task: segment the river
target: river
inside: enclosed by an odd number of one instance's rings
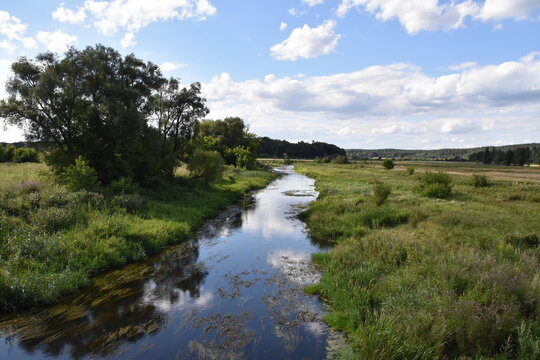
[[[217,218],[207,222],[192,240],[170,248],[145,262],[135,264],[95,277],[89,286],[74,295],[66,297],[58,304],[15,316],[0,316],[0,359],[85,359],[90,358],[143,359],[324,359],[332,357],[329,344],[340,335],[334,333],[323,323],[324,307],[318,297],[306,294],[302,288],[318,281],[320,274],[310,261],[310,254],[321,250],[325,246],[312,243],[306,231],[305,226],[296,216],[303,208],[317,197],[313,180],[295,172],[290,165],[275,169],[284,175],[239,205],[230,207]]]

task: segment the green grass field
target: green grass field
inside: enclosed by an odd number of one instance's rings
[[[376,162],[341,165],[302,163],[295,165],[298,171],[316,179],[320,196],[303,215],[313,238],[335,242],[330,253],[314,254],[314,261],[324,270],[321,282],[305,290],[320,294],[331,306],[332,312],[324,318],[330,325],[348,332],[351,348],[345,357],[371,359],[540,359],[540,183],[534,179],[540,173],[538,169],[517,167],[498,169],[473,165],[404,162],[394,170],[386,170]],[[451,173],[453,184],[451,195],[444,199],[423,196],[420,184],[425,172],[436,172],[441,170]],[[381,183],[391,186],[391,194],[382,205],[375,204],[381,195],[374,196],[374,189]],[[490,185],[486,187],[472,187],[472,173],[487,175]],[[498,180],[497,173],[511,172],[512,180]],[[414,173],[409,176],[405,168],[415,166]]]
[[[115,195],[108,193],[76,192],[71,192],[38,173],[46,173],[47,167],[39,164],[0,164],[0,310],[7,311],[49,303],[87,283],[91,275],[135,261],[141,260],[171,244],[178,243],[187,238],[205,220],[239,199],[252,189],[263,187],[276,177],[268,171],[244,171],[228,169],[221,181],[209,187],[205,186],[201,179],[188,178],[185,172],[180,171],[174,181],[156,186],[155,190],[143,189],[141,195]]]

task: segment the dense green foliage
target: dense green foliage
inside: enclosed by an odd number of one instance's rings
[[[201,176],[205,179],[205,183],[208,184],[218,179],[222,174],[224,170],[224,161],[220,154],[216,151],[203,150],[197,149],[193,154],[191,162],[188,167],[191,172],[197,176]]]
[[[266,137],[260,137],[260,146],[257,152],[257,156],[261,158],[282,158],[305,159],[311,159],[328,157],[332,157],[338,155],[346,155],[345,150],[340,148],[335,145],[322,142],[314,142],[309,143],[301,141],[297,143],[293,143],[283,140],[277,140]]]
[[[223,120],[206,120],[199,123],[196,131],[197,136],[195,141],[198,147],[204,150],[217,151],[222,157],[227,165],[233,165],[239,168],[252,169],[256,167],[256,150],[259,146],[259,142],[255,134],[249,132],[242,119],[235,117],[230,117]]]
[[[516,165],[533,163],[540,164],[540,144],[534,143],[533,144],[509,145],[494,147],[461,148],[449,149],[419,150],[389,149],[376,149],[372,150],[356,149],[350,149],[346,150],[348,157],[353,160],[360,160],[389,158],[403,160],[435,160],[458,161],[472,161],[488,163],[503,164],[507,163]],[[484,159],[486,148],[488,151],[488,157]],[[520,153],[516,158],[516,152]]]
[[[0,163],[5,162],[14,162],[18,163],[35,162],[39,162],[39,154],[37,150],[31,148],[21,147],[15,147],[14,145],[10,144],[3,146],[0,143]]]
[[[472,177],[472,186],[477,187],[485,187],[489,186],[490,183],[488,177],[484,175],[477,174],[473,174]]]
[[[421,176],[420,182],[418,186],[418,191],[424,196],[442,199],[447,198],[451,195],[452,191],[453,181],[451,176],[446,173],[440,172],[432,172],[428,171]]]
[[[100,45],[82,50],[70,49],[61,58],[51,53],[40,54],[33,60],[22,57],[12,64],[13,77],[6,84],[8,99],[0,101],[0,116],[12,124],[25,127],[27,140],[36,140],[47,149],[46,162],[51,165],[57,174],[61,173],[81,155],[97,173],[99,179],[104,185],[125,175],[141,183],[156,176],[171,176],[179,161],[186,158],[187,145],[192,138],[197,121],[208,113],[200,94],[200,84],[196,83],[181,90],[176,79],[168,80],[162,77],[159,68],[154,64],[140,60],[133,55],[121,56],[116,50]]]
[[[385,169],[390,170],[394,168],[395,166],[394,161],[391,159],[384,159],[382,165]]]
[[[355,354],[345,351],[349,358],[368,359],[540,359],[540,249],[539,245],[540,219],[540,183],[494,181],[489,188],[474,188],[467,176],[453,178],[454,193],[448,200],[433,199],[422,196],[415,190],[423,175],[408,176],[402,171],[387,171],[376,165],[343,165],[296,163],[297,170],[315,178],[320,195],[304,216],[314,240],[332,242],[336,245],[329,253],[315,254],[312,259],[323,269],[322,281],[306,290],[320,294],[330,305],[332,312],[324,318],[330,325],[348,332],[348,339]],[[386,204],[375,208],[370,199],[370,189],[374,181],[382,181],[393,189]],[[427,182],[449,183],[447,176],[432,172]],[[378,219],[379,226],[369,226],[369,218]],[[380,222],[389,217],[394,221]]]
[[[498,148],[486,148],[482,151],[476,152],[469,155],[469,160],[480,162],[487,164],[516,165],[522,166],[526,164],[536,163],[540,163],[540,147],[533,147],[525,146],[523,147],[518,147],[510,148],[505,151]]]
[[[266,185],[274,177],[270,172],[230,170],[226,180],[217,181],[211,188],[196,178],[177,177],[155,189],[142,189],[140,194],[135,193],[127,194],[137,189],[128,179],[119,180],[114,186],[103,190],[105,194],[83,190],[72,191],[66,187],[38,177],[36,173],[40,167],[29,167],[25,164],[0,164],[0,310],[11,310],[55,301],[61,296],[87,283],[89,276],[101,271],[142,259],[161,250],[164,246],[184,240],[207,218],[215,215],[226,206],[243,196],[248,190]],[[78,161],[75,170],[83,180],[91,178],[84,162]],[[118,195],[110,194],[113,189]]]

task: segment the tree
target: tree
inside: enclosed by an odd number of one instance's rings
[[[190,162],[188,168],[194,175],[204,177],[205,181],[207,185],[211,182],[217,180],[222,174],[224,170],[224,163],[223,159],[220,154],[216,151],[210,151],[206,150],[196,149],[193,154]]]
[[[242,119],[237,117],[230,117],[223,120],[207,120],[201,121],[197,128],[197,147],[206,149],[218,151],[224,159],[226,164],[242,167],[252,168],[255,164],[256,153],[259,145],[259,141],[255,135],[249,132]]]
[[[105,184],[124,175],[140,179],[146,176],[158,175],[170,170],[170,157],[165,156],[167,149],[160,147],[158,131],[150,128],[147,119],[151,95],[163,86],[166,81],[156,65],[140,60],[133,55],[121,56],[116,50],[100,45],[79,51],[72,48],[61,59],[51,53],[39,54],[34,61],[21,57],[12,66],[14,75],[7,83],[6,87],[9,98],[0,102],[0,115],[10,123],[26,128],[26,139],[40,141],[49,148],[47,160],[54,170],[61,172],[79,156],[83,156],[96,171],[100,180]]]
[[[163,144],[169,143],[173,152],[181,159],[187,160],[189,150],[187,146],[190,140],[194,137],[196,126],[199,120],[205,117],[209,111],[205,104],[206,99],[200,96],[201,88],[201,84],[197,82],[192,84],[187,88],[180,88],[178,79],[171,78],[152,96],[150,104],[150,109],[157,123],[157,127]]]

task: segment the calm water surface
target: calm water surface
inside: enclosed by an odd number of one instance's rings
[[[172,248],[144,263],[136,264],[95,278],[91,285],[76,295],[67,298],[59,304],[19,316],[0,317],[0,359],[83,358],[151,359],[324,359],[331,356],[327,346],[336,337],[321,320],[324,310],[317,297],[305,294],[301,288],[317,281],[320,275],[310,262],[310,254],[319,250],[324,246],[311,243],[304,226],[296,217],[301,208],[317,198],[313,180],[295,173],[291,167],[280,167],[283,176],[240,206],[231,207],[216,219],[208,222],[194,240]]]

